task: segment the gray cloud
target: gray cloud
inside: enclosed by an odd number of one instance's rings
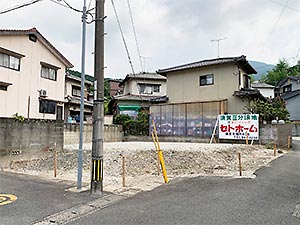
[[[279,58],[292,58],[289,63],[295,63],[298,49],[300,45],[298,25],[300,21],[300,2],[296,0],[290,0],[288,6],[295,9],[286,8],[271,37],[270,34],[282,10],[285,0],[275,0],[279,3],[269,0],[186,0],[182,1],[168,0],[130,0],[142,56],[147,58],[143,61],[147,70],[155,70],[166,67],[213,57],[217,57],[217,45],[209,40],[222,37],[228,38],[220,43],[220,50],[221,56],[228,56],[245,54],[248,59],[264,61],[270,63],[276,63]],[[57,5],[48,0],[44,0],[34,5],[5,14],[1,15],[2,28],[27,28],[35,27],[75,65],[75,69],[80,71],[81,45],[81,14]],[[107,34],[105,38],[105,63],[107,67],[105,77],[122,77],[131,72],[127,57],[117,25],[110,1],[106,1],[106,13],[107,17],[105,27]],[[129,15],[126,0],[119,0],[115,2],[125,35],[136,72],[141,70],[137,53]],[[93,67],[94,25],[90,24],[87,31],[86,72],[93,75]],[[20,0],[7,1],[1,0],[0,10],[26,1]],[[68,2],[78,9],[82,8],[82,0],[69,0]]]

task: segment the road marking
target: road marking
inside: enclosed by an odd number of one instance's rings
[[[15,195],[7,194],[0,194],[0,206],[4,205],[9,204],[17,200],[17,197]]]

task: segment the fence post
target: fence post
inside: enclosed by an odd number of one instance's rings
[[[55,179],[57,175],[57,154],[56,141],[55,144],[53,154],[53,162],[54,174]]]
[[[273,146],[274,152],[274,157],[276,157],[276,151],[277,147],[276,144],[276,139],[274,139],[274,148]]]
[[[241,156],[240,152],[238,152],[238,156],[239,166],[239,175],[242,176],[242,167]]]
[[[290,150],[291,144],[291,136],[288,136],[288,150]]]
[[[125,156],[124,155],[120,155],[122,156],[122,186],[125,187],[126,186],[125,181]]]

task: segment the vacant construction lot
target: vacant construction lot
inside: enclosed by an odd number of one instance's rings
[[[192,143],[160,143],[164,156],[168,176],[170,180],[180,177],[193,176],[239,176],[239,167],[237,155],[240,151],[242,160],[243,174],[244,177],[252,176],[253,172],[259,168],[266,165],[275,158],[273,150],[264,148],[264,146],[257,146],[234,144],[214,144]],[[122,156],[125,156],[126,184],[126,188],[138,190],[148,190],[164,183],[161,171],[158,175],[158,169],[157,154],[153,142],[119,142],[117,143],[104,143],[104,190],[117,192],[125,189],[122,186]],[[49,152],[43,158],[24,161],[16,161],[4,166],[3,170],[36,175],[49,179],[57,179],[68,180],[76,182],[77,178],[77,152],[78,144],[65,146],[63,151],[57,153],[57,177],[53,178],[53,152]],[[88,186],[90,179],[91,145],[84,145],[83,160],[83,181]]]

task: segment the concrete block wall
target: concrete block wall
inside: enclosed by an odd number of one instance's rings
[[[300,124],[299,123],[295,124],[297,123],[293,124],[292,125],[292,136],[296,137],[300,137]]]
[[[19,158],[25,157],[34,157],[41,154],[47,152],[52,149],[56,146],[56,149],[59,150],[63,148],[63,122],[59,122],[51,120],[44,120],[34,119],[26,120],[22,122],[16,120],[12,118],[0,118],[0,157],[9,156],[19,156]]]
[[[121,142],[123,139],[123,135],[122,126],[120,125],[104,125],[104,142]],[[80,132],[79,124],[65,124],[64,127],[64,144],[66,145],[79,143],[79,130]],[[92,143],[92,137],[93,125],[91,124],[84,124],[83,139],[83,143]]]
[[[261,125],[260,130],[260,143],[263,144],[273,144],[275,139],[278,146],[281,147],[286,148],[288,144],[288,136],[292,136],[292,131],[293,127],[292,124],[287,124],[271,125],[267,124],[269,125]]]

